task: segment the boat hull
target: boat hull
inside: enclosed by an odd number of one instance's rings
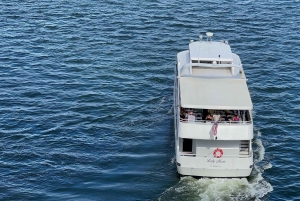
[[[250,175],[253,168],[253,157],[241,158],[219,158],[184,156],[177,156],[177,160],[176,164],[178,173],[182,175],[186,175],[206,177],[243,177],[247,177]]]
[[[177,167],[177,170],[180,175],[198,176],[203,177],[223,178],[235,178],[248,177],[250,174],[252,170],[252,168],[250,169],[217,169],[219,170],[213,169],[198,168],[184,167]]]

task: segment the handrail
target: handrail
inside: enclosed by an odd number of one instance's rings
[[[247,158],[252,157],[253,151],[249,151],[249,154],[247,155],[240,155],[242,154],[236,155],[226,155],[228,154],[221,156],[227,158],[233,157],[231,158]],[[211,157],[208,155],[212,155],[213,152],[207,155],[196,154],[192,154],[181,152],[178,154],[181,156],[189,156],[198,157],[202,157],[206,158],[207,157]]]
[[[186,119],[180,118],[180,122],[185,123],[198,123],[207,124],[211,124],[215,123],[213,121],[201,120],[195,120],[195,122],[188,122],[188,119]],[[219,121],[218,124],[246,124],[244,123],[248,124],[250,124],[253,122],[251,121]]]
[[[217,64],[215,65],[211,64],[195,63],[188,63],[186,64],[182,67],[180,69],[180,74],[179,74],[181,77],[183,72],[186,68],[191,67],[205,67],[218,68],[223,67],[221,68],[229,67],[233,67],[241,69],[244,69],[240,66],[239,66],[231,64]]]

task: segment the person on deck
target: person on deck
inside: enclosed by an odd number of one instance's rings
[[[234,121],[239,121],[240,119],[238,115],[236,113],[232,119]]]
[[[209,112],[205,119],[206,120],[208,120],[213,121],[213,117]]]
[[[221,116],[217,110],[216,114],[213,115],[213,118],[214,122],[219,122],[221,120]]]
[[[191,122],[195,122],[195,114],[194,116],[193,112],[190,112],[188,116],[188,122],[190,123]]]
[[[217,110],[216,114],[213,115],[214,124],[213,125],[212,129],[215,141],[216,139],[217,141],[217,133],[218,127],[218,123],[221,119],[221,116]]]

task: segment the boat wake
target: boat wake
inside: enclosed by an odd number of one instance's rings
[[[260,135],[260,132],[257,132],[256,136],[253,141],[254,161],[254,166],[253,170],[251,174],[248,178],[236,179],[223,179],[219,178],[211,179],[207,178],[197,179],[189,176],[181,178],[177,185],[166,190],[158,199],[159,201],[172,200],[238,200],[236,201],[245,200],[253,200],[258,201],[262,199],[267,194],[273,190],[272,186],[262,175],[265,170],[271,168],[272,164],[268,161],[264,159],[265,151],[264,147],[261,140],[259,139]]]

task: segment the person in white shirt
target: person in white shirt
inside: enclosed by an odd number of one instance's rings
[[[217,122],[221,120],[221,117],[218,111],[217,110],[216,114],[213,115],[214,122]]]
[[[191,122],[195,122],[195,114],[194,116],[193,112],[190,112],[188,116],[188,122],[190,123]]]

